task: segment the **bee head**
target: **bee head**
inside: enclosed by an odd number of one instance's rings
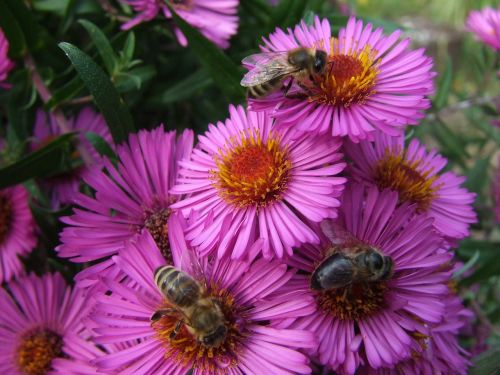
[[[322,74],[324,71],[327,65],[327,55],[325,51],[321,50],[316,50],[315,54],[314,65],[313,69],[316,74]]]
[[[211,347],[217,347],[221,344],[222,344],[226,336],[227,332],[227,328],[225,325],[221,324],[212,332],[207,335],[203,336],[202,341],[204,346]]]
[[[389,278],[392,273],[393,263],[392,258],[388,256],[384,256],[374,249],[370,249],[366,254],[364,262],[365,261],[368,267],[374,274],[379,275],[379,279],[385,279]]]

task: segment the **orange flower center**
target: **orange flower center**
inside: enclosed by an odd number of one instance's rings
[[[385,306],[385,295],[388,288],[385,280],[378,281],[353,283],[345,287],[315,292],[316,296],[316,302],[319,309],[336,318],[342,320],[361,320],[376,313]],[[343,250],[342,246],[326,249],[324,259],[334,253]]]
[[[2,244],[5,240],[9,231],[12,219],[12,203],[10,199],[4,194],[0,194],[0,244]]]
[[[239,142],[231,141],[227,147],[214,157],[219,170],[211,172],[215,187],[223,199],[230,204],[240,207],[246,207],[252,205],[259,207],[264,206],[271,202],[282,199],[282,194],[287,185],[291,163],[288,158],[288,152],[280,144],[280,137],[271,134],[265,142],[261,139],[260,134],[244,134]]]
[[[387,150],[384,157],[376,164],[374,176],[377,184],[381,189],[388,188],[399,192],[399,201],[406,202],[416,203],[420,212],[427,211],[441,186],[433,184],[438,179],[438,175],[430,176],[434,168],[425,168],[426,166],[421,159],[408,160],[406,150],[395,153]]]
[[[377,52],[366,46],[362,51],[351,51],[346,54],[340,51],[337,38],[331,38],[330,42],[331,46],[328,58],[328,66],[324,75],[314,77],[314,82],[305,85],[306,91],[310,91],[308,101],[323,104],[328,104],[334,106],[339,105],[346,108],[355,103],[364,103],[368,97],[375,93],[375,86],[377,82],[377,76],[379,72],[377,68],[378,62],[375,58]]]
[[[226,320],[227,333],[223,342],[218,347],[208,347],[199,342],[183,323],[180,329],[176,335],[172,338],[172,333],[175,329],[179,321],[179,317],[166,315],[163,316],[158,320],[152,323],[152,327],[156,332],[156,338],[164,344],[166,358],[170,358],[183,366],[191,365],[195,369],[204,373],[214,373],[221,374],[232,373],[232,368],[237,365],[237,351],[243,336],[240,332],[238,318],[239,312],[237,306],[235,306],[234,299],[228,292],[223,290],[219,291],[214,286],[208,294],[208,298],[214,298],[219,304]],[[165,300],[159,307],[160,309],[171,308],[172,306]]]
[[[145,220],[144,225],[148,230],[152,236],[161,252],[168,264],[172,264],[173,262],[172,255],[169,243],[168,232],[168,219],[170,215],[170,209],[166,208],[167,209],[161,209],[157,211],[148,212]]]
[[[48,373],[51,368],[51,363],[54,358],[62,356],[63,352],[62,353],[63,339],[57,334],[48,330],[37,330],[24,337],[17,351],[17,363],[22,374],[29,375],[43,375]]]

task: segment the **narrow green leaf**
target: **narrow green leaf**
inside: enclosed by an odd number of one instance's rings
[[[118,144],[125,140],[129,134],[135,130],[132,118],[124,102],[120,97],[116,89],[111,82],[109,78],[99,66],[86,54],[76,47],[68,43],[63,42],[58,45],[66,54],[77,71],[82,80],[93,96],[96,104],[103,115],[113,137],[114,142]]]
[[[480,354],[473,359],[474,366],[469,370],[469,375],[486,375],[497,374],[500,369],[500,345],[497,344],[489,349],[489,350]]]
[[[478,158],[475,163],[473,167],[468,170],[466,174],[467,178],[465,183],[465,187],[471,191],[479,193],[484,186],[485,181],[487,181],[490,161],[491,155],[482,158]]]
[[[9,41],[9,56],[13,58],[19,58],[23,56],[26,51],[26,41],[24,35],[20,26],[10,10],[7,6],[6,2],[0,0],[0,27],[4,32],[6,37]]]
[[[61,103],[73,99],[81,93],[85,86],[79,76],[77,76],[72,79],[63,86],[54,92],[50,100],[45,104],[45,109],[49,110],[53,109]]]
[[[87,132],[85,135],[86,138],[92,145],[101,156],[106,156],[111,160],[113,161],[117,159],[116,155],[112,148],[111,147],[99,134],[92,132]]]
[[[298,0],[281,0],[278,5],[274,10],[273,15],[273,21],[270,29],[274,29],[274,27],[278,26],[283,29],[287,27],[292,26],[300,22],[301,19],[307,6],[308,1]]]
[[[448,102],[449,95],[452,83],[453,75],[453,71],[452,60],[448,56],[446,63],[445,69],[443,73],[439,82],[438,87],[437,93],[433,103],[436,110],[443,108]]]
[[[123,55],[125,62],[129,62],[132,61],[135,49],[135,36],[134,32],[129,32],[125,41],[123,49]]]
[[[205,67],[212,77],[216,85],[225,93],[228,98],[234,102],[240,102],[244,100],[245,96],[245,92],[240,83],[242,76],[242,70],[220,49],[207,39],[197,30],[190,25],[175,13],[174,9],[169,5],[171,11],[175,22],[179,27],[186,37],[190,46],[197,56],[201,64]]]
[[[168,104],[189,98],[196,92],[210,85],[213,81],[205,70],[199,70],[176,84],[170,86],[160,94],[154,96],[154,103],[159,104]]]
[[[12,164],[0,169],[0,189],[17,184],[21,183],[29,179],[39,177],[50,175],[63,169],[68,163],[69,153],[74,136],[74,133],[68,133],[59,137],[44,147],[34,152]]]
[[[112,76],[115,72],[116,63],[118,59],[108,39],[105,35],[96,25],[89,21],[85,20],[80,20],[79,23],[84,27],[91,38],[99,53],[110,76]]]
[[[153,66],[148,65],[132,69],[125,73],[120,73],[116,75],[115,83],[116,89],[120,92],[127,92],[140,89],[144,83],[150,80],[155,76],[156,72]]]
[[[43,38],[47,36],[47,34],[43,28],[36,21],[32,14],[23,1],[15,0],[2,0],[10,10],[13,16],[17,21],[23,33],[25,39],[30,50],[34,51],[40,49],[43,45]]]

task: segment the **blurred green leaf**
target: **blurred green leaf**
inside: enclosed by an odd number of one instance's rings
[[[92,132],[87,132],[85,135],[86,138],[92,145],[101,156],[106,156],[111,160],[113,161],[117,159],[116,155],[112,148],[111,147],[99,134]]]
[[[91,38],[98,51],[98,52],[102,59],[108,73],[111,77],[115,73],[115,69],[118,58],[113,49],[108,39],[104,33],[95,25],[91,22],[86,20],[79,20],[79,23],[84,27]]]
[[[86,54],[76,47],[68,43],[63,42],[59,44],[60,48],[64,51],[77,71],[82,80],[93,96],[97,107],[99,108],[105,119],[112,135],[115,143],[119,144],[127,138],[129,133],[134,132],[135,129],[132,118],[125,104],[119,95],[109,78],[99,66]]]
[[[452,159],[457,162],[462,166],[465,167],[464,157],[469,157],[466,150],[463,140],[456,132],[452,132],[444,122],[438,119],[435,124],[431,125],[429,129],[441,146],[441,153]]]
[[[192,96],[196,92],[210,85],[213,81],[205,70],[199,70],[176,84],[169,86],[170,87],[161,93],[162,94],[155,95],[154,103],[161,104],[168,104],[183,100]]]
[[[466,174],[467,179],[464,185],[468,190],[475,192],[480,192],[484,186],[484,182],[487,181],[491,155],[482,158],[478,158],[475,163],[473,167],[468,170]]]
[[[125,41],[122,53],[123,55],[123,60],[122,64],[125,64],[131,61],[132,61],[135,49],[135,35],[133,32],[129,32]]]
[[[212,77],[215,83],[233,103],[244,101],[245,96],[245,92],[240,83],[242,76],[242,70],[220,49],[210,41],[205,38],[201,33],[190,25],[175,13],[174,9],[170,7],[174,20],[186,37],[190,46],[197,56],[201,64],[205,67]]]
[[[473,359],[474,366],[469,370],[469,375],[491,375],[498,374],[498,371],[500,371],[500,345],[495,345],[487,351],[480,354]]]
[[[4,32],[6,37],[9,41],[9,56],[13,58],[19,58],[23,56],[26,51],[26,41],[23,33],[21,28],[19,24],[8,7],[6,2],[0,0],[0,27]]]
[[[44,37],[48,37],[48,33],[38,24],[32,14],[23,1],[15,0],[2,0],[3,3],[9,8],[12,15],[18,23],[23,33],[25,39],[30,50],[34,51],[41,48],[44,45],[43,40]]]
[[[453,71],[452,60],[448,56],[446,63],[445,69],[439,81],[437,93],[434,99],[433,103],[436,110],[442,109],[448,102],[451,86],[453,78]]]
[[[81,93],[85,86],[83,82],[78,75],[72,79],[63,86],[54,92],[52,96],[49,101],[45,105],[46,110],[50,110],[54,108],[63,102],[73,99]]]
[[[308,1],[298,0],[281,0],[274,10],[272,17],[272,23],[269,31],[273,30],[275,27],[279,27],[283,29],[287,27],[292,26],[300,22],[307,6]]]
[[[466,285],[470,285],[500,274],[500,262],[498,262],[498,249],[500,249],[500,243],[487,240],[476,240],[468,238],[462,241],[458,250],[460,257],[467,260],[472,258],[477,251],[481,255],[474,268],[474,273],[461,281],[461,284]]]
[[[155,76],[156,72],[153,66],[146,66],[135,68],[127,72],[119,73],[116,76],[115,83],[116,89],[120,92],[128,92],[133,90],[137,90],[142,88],[144,82],[151,80]]]
[[[17,184],[21,183],[29,179],[39,177],[45,177],[63,169],[67,166],[69,154],[74,136],[74,133],[68,133],[59,137],[42,148],[32,153],[12,164],[0,169],[0,189]]]

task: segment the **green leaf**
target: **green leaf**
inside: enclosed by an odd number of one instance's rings
[[[466,175],[467,179],[464,186],[471,191],[479,193],[484,186],[485,181],[487,181],[488,177],[488,173],[491,155],[482,158],[478,158],[475,163],[473,167],[468,170]]]
[[[5,3],[10,10],[13,16],[17,21],[23,33],[25,39],[30,50],[34,51],[43,47],[43,38],[49,36],[46,32],[36,21],[32,14],[23,1],[15,0],[2,0],[1,2]]]
[[[113,49],[109,41],[103,32],[95,25],[89,21],[85,20],[80,20],[79,23],[84,27],[91,38],[99,53],[109,74],[109,75],[113,76],[118,58]]]
[[[205,70],[199,70],[176,84],[170,86],[164,91],[154,96],[154,103],[159,104],[168,104],[189,98],[196,92],[210,85],[213,81]]]
[[[132,61],[135,49],[135,36],[134,32],[129,32],[125,41],[122,54],[123,52],[124,63],[128,63],[128,62]]]
[[[9,41],[9,56],[13,58],[20,58],[25,54],[26,50],[26,41],[24,35],[20,26],[10,10],[7,6],[6,2],[0,0],[0,27],[4,32],[6,37]]]
[[[479,240],[467,239],[462,241],[458,250],[460,257],[464,259],[469,259],[473,258],[475,253],[479,251],[480,258],[476,263],[474,273],[465,279],[461,281],[461,284],[466,285],[471,285],[478,282],[489,279],[491,277],[500,274],[500,262],[498,262],[498,250],[500,247],[500,243],[486,240]]]
[[[453,69],[451,57],[447,57],[445,69],[443,73],[439,82],[438,87],[437,93],[433,103],[436,110],[442,109],[448,102],[449,95],[452,83],[453,77]]]
[[[156,74],[156,70],[152,66],[148,65],[149,66],[145,66],[132,69],[127,72],[119,73],[116,76],[115,83],[116,89],[120,92],[127,92],[140,89],[143,85],[143,83],[148,81],[152,79]]]
[[[270,30],[277,26],[283,29],[290,26],[293,26],[300,22],[306,8],[308,2],[303,0],[281,0],[274,10],[273,15],[273,21]]]
[[[220,49],[207,39],[197,30],[190,25],[175,13],[174,9],[169,5],[171,11],[175,22],[179,27],[188,40],[190,46],[198,58],[201,64],[205,67],[212,77],[215,83],[226,95],[232,102],[242,102],[245,98],[245,92],[240,83],[242,76],[242,70]]]
[[[111,147],[99,134],[92,132],[87,132],[85,135],[86,138],[92,145],[101,156],[107,156],[111,161],[117,160],[116,154],[115,153]]]
[[[103,115],[113,137],[114,142],[118,144],[125,140],[129,134],[135,130],[132,118],[124,102],[120,97],[116,89],[111,82],[109,78],[99,66],[86,54],[76,47],[68,43],[63,42],[58,45],[66,54],[77,71],[80,77],[93,96],[96,104]]]
[[[489,350],[480,354],[473,359],[474,366],[469,370],[469,375],[489,375],[498,373],[500,369],[500,345],[497,344],[489,349]]]
[[[61,103],[72,99],[79,95],[85,87],[82,81],[79,76],[77,76],[69,81],[62,87],[55,91],[49,101],[45,105],[45,109],[50,110],[57,106]]]
[[[42,148],[34,152],[12,164],[0,169],[0,189],[17,184],[21,183],[29,179],[39,177],[45,177],[63,169],[68,165],[69,153],[75,133],[68,133],[59,137]]]

